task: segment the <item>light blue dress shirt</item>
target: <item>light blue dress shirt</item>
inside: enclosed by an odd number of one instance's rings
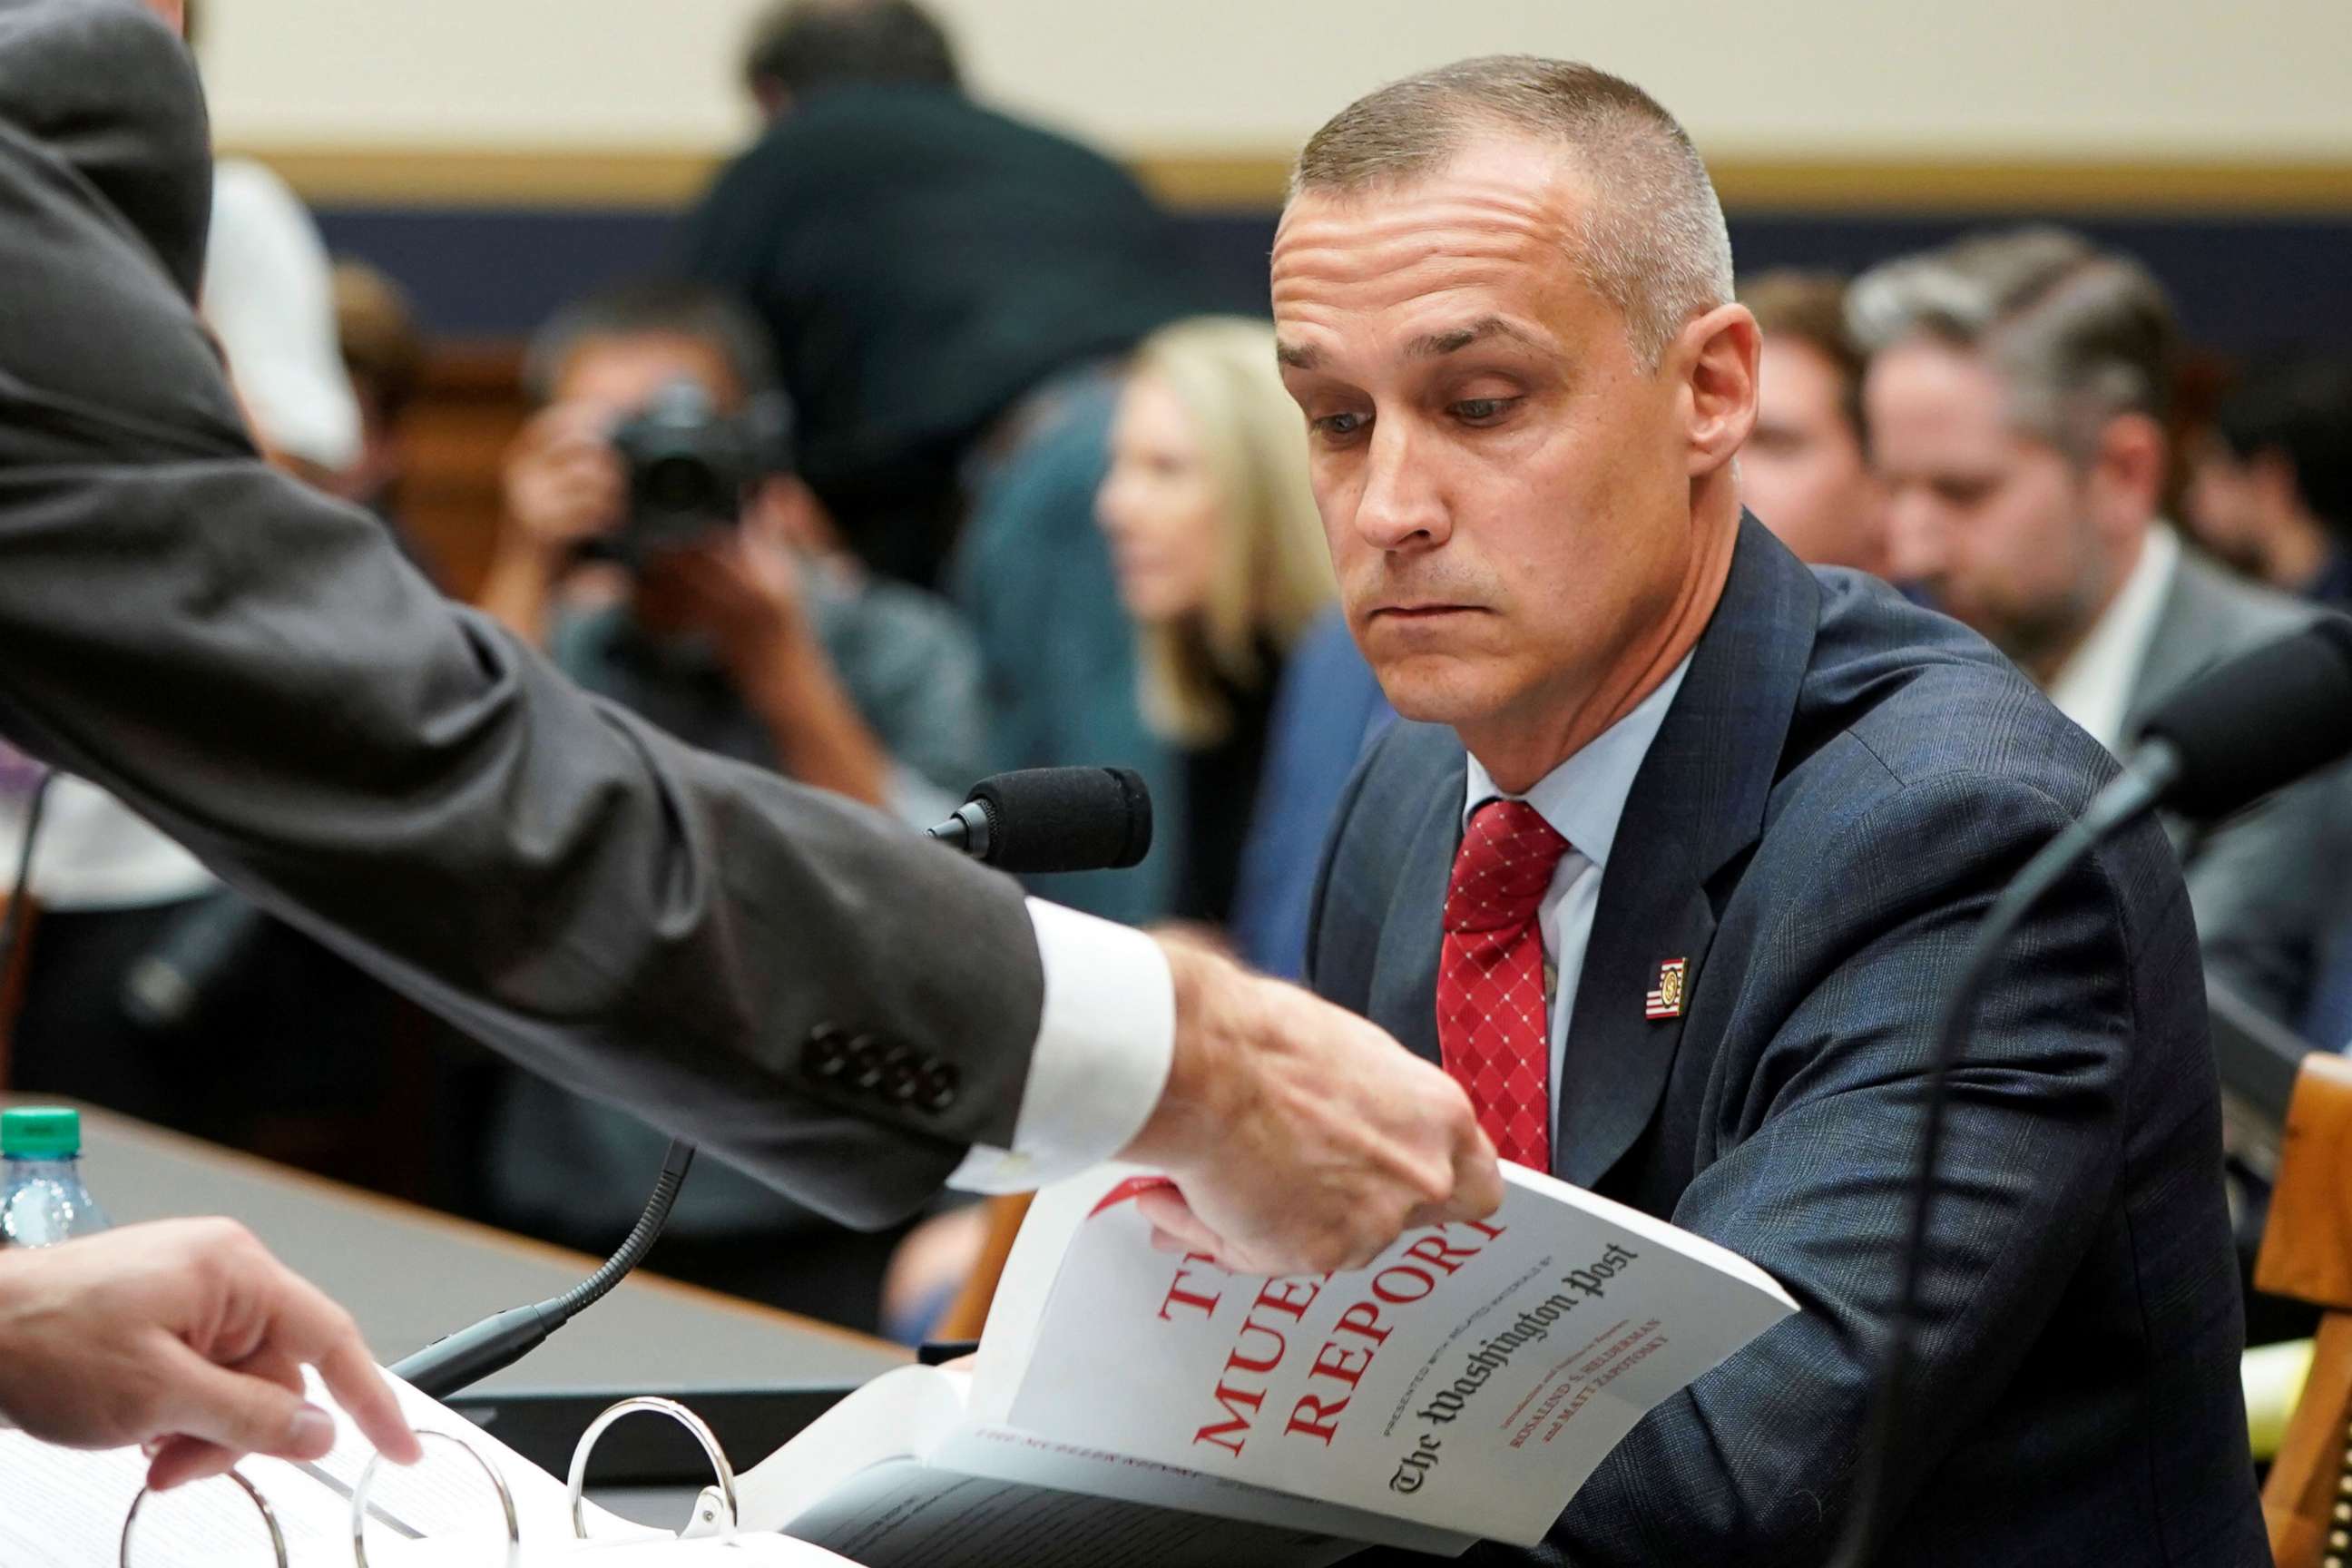
[[[1633,784],[1690,666],[1687,656],[1638,706],[1517,796],[1498,789],[1475,755],[1468,758],[1464,822],[1482,805],[1496,799],[1524,799],[1569,843],[1539,906],[1538,923],[1546,963],[1551,1130],[1556,1145],[1559,1110],[1558,1094],[1573,1005],[1606,865]]]

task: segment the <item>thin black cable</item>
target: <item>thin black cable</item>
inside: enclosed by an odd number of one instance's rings
[[[22,842],[7,899],[5,915],[0,915],[0,977],[13,973],[18,956],[18,948],[27,929],[25,907],[37,837],[42,822],[47,793],[56,774],[54,770],[43,770],[29,798]]]
[[[1858,1466],[1848,1524],[1832,1562],[1836,1568],[1864,1568],[1871,1563],[1885,1500],[1890,1449],[1912,1372],[1921,1284],[1925,1271],[1953,1070],[1959,1064],[1974,1024],[1980,990],[2021,922],[2036,903],[2105,837],[2151,807],[2178,775],[2180,759],[2169,744],[2158,740],[2136,752],[2132,767],[2078,819],[2046,844],[2011,880],[1982,919],[1943,1009],[1928,1068],[1926,1109],[1913,1177],[1913,1205],[1903,1252],[1895,1307],[1886,1327]]]

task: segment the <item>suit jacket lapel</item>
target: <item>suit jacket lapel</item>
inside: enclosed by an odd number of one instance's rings
[[[1745,517],[1723,598],[1694,651],[1690,669],[1635,779],[1607,864],[1580,979],[1557,1098],[1554,1173],[1580,1185],[1593,1186],[1632,1147],[1656,1111],[1689,1018],[1737,983],[1736,975],[1712,984],[1706,955],[1716,924],[1706,880],[1757,841],[1810,655],[1821,601],[1818,583],[1750,517]],[[1687,964],[1681,1015],[1654,1020],[1645,1016],[1645,994],[1659,985],[1659,966],[1676,958]]]
[[[1382,923],[1367,1015],[1423,1058],[1443,1066],[1436,1029],[1435,987],[1442,946],[1444,900],[1461,836],[1467,767],[1459,762],[1444,774],[1444,786],[1433,790],[1406,843],[1402,869]]]
[[[2121,739],[2127,745],[2136,740],[2151,707],[2212,660],[2215,641],[2207,624],[2213,611],[2204,594],[2196,562],[2184,555],[2179,560],[2160,605],[2146,652],[2128,693]]]

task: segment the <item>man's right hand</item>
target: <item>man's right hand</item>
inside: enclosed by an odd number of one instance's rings
[[[158,1489],[219,1473],[247,1451],[302,1461],[324,1456],[334,1439],[332,1418],[305,1400],[302,1369],[310,1365],[362,1432],[386,1457],[404,1464],[419,1458],[417,1442],[348,1314],[277,1260],[244,1229],[224,1219],[141,1224],[42,1249],[0,1253],[0,1415],[45,1441],[79,1448],[150,1445],[149,1482]]]
[[[1176,1040],[1168,1085],[1150,1121],[1120,1157],[1160,1167],[1176,1181],[1177,1191],[1145,1194],[1139,1203],[1163,1236],[1237,1272],[1271,1275],[1309,1274],[1365,1265],[1407,1228],[1492,1214],[1504,1194],[1496,1157],[1461,1088],[1442,1070],[1412,1055],[1377,1026],[1291,985],[1256,975],[1192,943],[1162,941],[1174,982]]]

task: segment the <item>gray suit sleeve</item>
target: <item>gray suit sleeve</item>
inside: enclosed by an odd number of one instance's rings
[[[0,727],[32,751],[109,787],[238,886],[522,1064],[691,1138],[828,1214],[873,1224],[917,1207],[974,1142],[1009,1145],[1040,1014],[1044,982],[1019,891],[873,813],[687,749],[578,690],[481,616],[445,600],[403,562],[377,523],[267,468],[247,441],[209,342],[138,229],[12,110],[0,79]]]

